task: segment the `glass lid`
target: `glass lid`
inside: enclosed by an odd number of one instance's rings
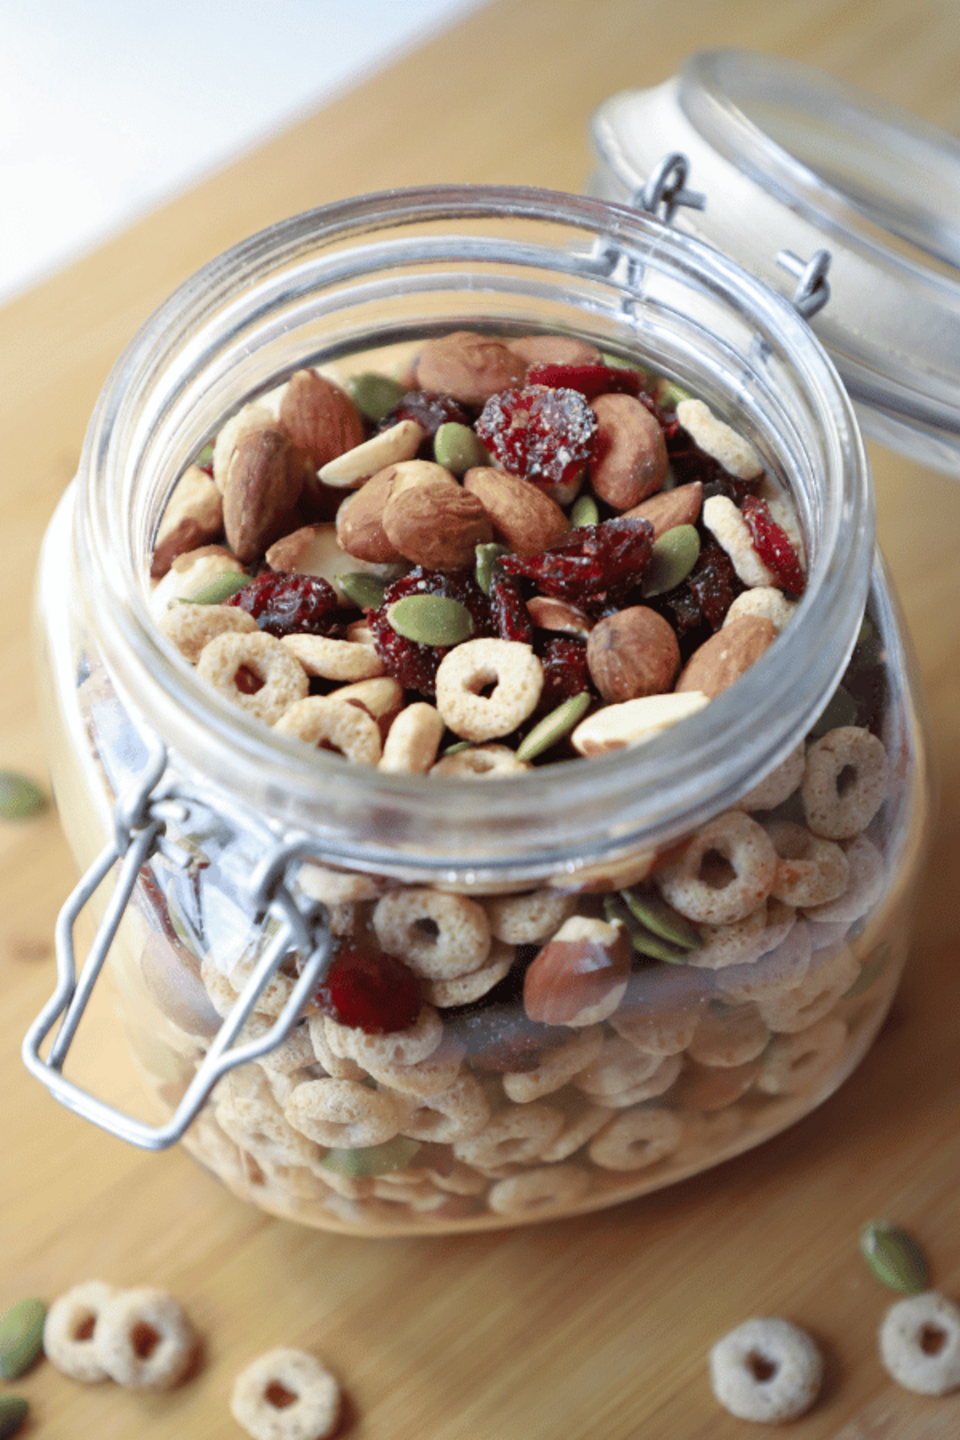
[[[960,475],[960,141],[903,110],[878,100],[811,67],[751,51],[717,50],[694,54],[676,77],[653,89],[620,92],[601,105],[592,120],[592,138],[599,163],[590,189],[606,199],[636,198],[665,156],[680,153],[689,161],[686,188],[707,197],[703,210],[679,204],[671,223],[696,234],[780,292],[792,293],[796,283],[776,259],[784,249],[808,263],[821,249],[829,251],[829,301],[809,322],[834,359],[868,434],[920,463]]]

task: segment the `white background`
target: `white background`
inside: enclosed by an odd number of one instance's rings
[[[477,6],[483,0],[0,0],[0,303],[266,135]]]

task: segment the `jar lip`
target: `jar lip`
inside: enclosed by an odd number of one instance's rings
[[[585,850],[612,855],[656,835],[683,832],[708,787],[714,810],[734,801],[746,775],[781,758],[799,741],[838,681],[857,633],[869,579],[873,519],[866,458],[849,401],[830,361],[803,320],[767,287],[703,244],[629,208],[556,192],[525,188],[443,187],[367,195],[285,220],[218,257],[179,288],[143,328],[113,371],[98,404],[85,445],[76,534],[81,567],[95,604],[98,646],[126,704],[162,734],[187,767],[230,789],[253,788],[258,806],[280,824],[313,830],[333,852],[366,868],[387,868],[409,853],[434,872],[461,866],[501,872],[534,851],[556,868],[580,866]],[[697,276],[752,315],[758,344],[766,337],[790,349],[792,369],[821,426],[830,486],[807,593],[790,625],[798,635],[828,634],[832,642],[817,647],[801,676],[789,645],[776,645],[738,683],[673,733],[615,755],[535,769],[514,784],[386,775],[278,738],[197,681],[186,663],[168,649],[149,611],[130,529],[139,459],[177,402],[187,369],[205,354],[197,332],[229,322],[262,324],[281,271],[322,238],[325,256],[313,255],[309,269],[315,283],[342,273],[344,256],[328,246],[332,237],[355,237],[361,266],[384,260],[372,234],[397,236],[452,219],[463,222],[470,242],[444,233],[442,245],[490,257],[514,242],[508,227],[543,223],[551,238],[538,252],[543,264],[574,274],[583,255],[559,248],[559,234],[585,235],[654,266]],[[351,827],[358,814],[373,822],[376,834],[354,842]],[[794,697],[795,719],[785,724],[781,696]],[[494,236],[470,228],[473,221],[497,221]],[[432,854],[422,854],[427,835],[435,840]],[[457,819],[468,808],[469,826]],[[571,836],[571,810],[579,817]]]

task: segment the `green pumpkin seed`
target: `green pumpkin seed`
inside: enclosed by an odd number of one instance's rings
[[[337,577],[336,585],[344,598],[359,609],[379,609],[383,602],[385,584],[373,574],[362,572],[348,572]]]
[[[6,1310],[0,1318],[0,1375],[5,1379],[16,1379],[30,1369],[41,1353],[43,1345],[43,1333],[46,1311],[45,1303],[39,1299],[30,1297],[17,1302]]]
[[[350,378],[346,383],[345,388],[357,407],[364,416],[375,423],[379,423],[402,398],[406,391],[400,383],[391,377],[377,372],[364,372]]]
[[[320,1163],[322,1167],[342,1175],[367,1176],[386,1173],[400,1169],[407,1165],[420,1149],[418,1142],[399,1136],[375,1146],[357,1149],[329,1149]]]
[[[590,707],[591,697],[589,692],[585,691],[568,698],[545,717],[528,733],[516,751],[517,758],[522,761],[531,761],[549,749],[574,728]]]
[[[244,588],[250,581],[250,576],[243,572],[228,571],[218,575],[206,585],[195,596],[180,597],[183,603],[206,604],[214,605],[223,603]]]
[[[589,525],[596,525],[599,521],[599,509],[596,501],[591,494],[582,494],[575,500],[570,513],[570,520],[572,527],[577,528]]]
[[[28,1402],[22,1397],[11,1394],[0,1395],[0,1440],[8,1440],[19,1432],[28,1412]]]
[[[884,944],[862,967],[856,979],[844,994],[843,999],[854,998],[867,992],[883,975],[891,958],[892,950],[890,945]]]
[[[860,1250],[874,1276],[889,1288],[908,1294],[920,1293],[928,1287],[928,1268],[926,1259],[917,1241],[903,1230],[884,1221],[872,1221],[864,1227],[860,1237]]]
[[[448,422],[439,426],[434,437],[434,455],[436,462],[449,470],[456,476],[462,476],[471,468],[478,466],[489,466],[491,462],[489,455],[479,438],[469,426],[455,422]]]
[[[208,466],[213,462],[214,446],[213,442],[209,442],[198,454],[194,462],[197,466],[204,467]]]
[[[693,398],[692,393],[677,383],[661,377],[655,386],[653,392],[656,403],[662,408],[668,410],[675,410],[677,405],[683,400]]]
[[[446,596],[423,593],[406,596],[389,607],[387,617],[392,629],[405,638],[425,646],[448,647],[468,639],[473,632],[473,621],[469,609],[458,601]]]
[[[45,808],[48,802],[47,794],[33,781],[26,776],[13,771],[0,771],[0,820],[14,820],[28,818],[37,814]]]
[[[496,542],[480,543],[475,548],[476,559],[475,568],[475,578],[483,593],[490,596],[492,581],[498,559],[502,555],[508,553],[507,547]]]
[[[445,747],[440,753],[444,756],[458,754],[475,748],[474,742],[467,740],[458,740]]]
[[[649,563],[643,579],[641,590],[646,599],[671,591],[684,580],[694,567],[700,554],[700,536],[694,525],[678,525],[667,531],[657,539],[653,546]]]
[[[628,890],[620,892],[632,916],[648,930],[673,945],[686,949],[700,949],[703,943],[701,935],[693,924],[674,910],[657,895]]]
[[[606,919],[610,924],[619,924],[625,928],[629,936],[634,951],[648,958],[663,961],[667,963],[683,963],[690,952],[685,948],[674,946],[644,927],[630,911],[619,897],[612,895],[604,896],[603,907]]]

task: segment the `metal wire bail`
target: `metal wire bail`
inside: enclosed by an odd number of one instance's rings
[[[792,303],[799,313],[808,321],[830,300],[831,290],[826,277],[832,258],[831,252],[826,249],[818,249],[807,263],[790,251],[784,250],[776,255],[776,263],[797,278],[799,282],[793,296]]]
[[[690,167],[688,157],[680,152],[673,152],[664,156],[649,177],[644,186],[633,193],[630,203],[635,207],[654,216],[658,215],[666,224],[670,223],[677,208],[683,206],[698,210],[706,209],[706,196],[699,192],[695,192],[685,189]]]

